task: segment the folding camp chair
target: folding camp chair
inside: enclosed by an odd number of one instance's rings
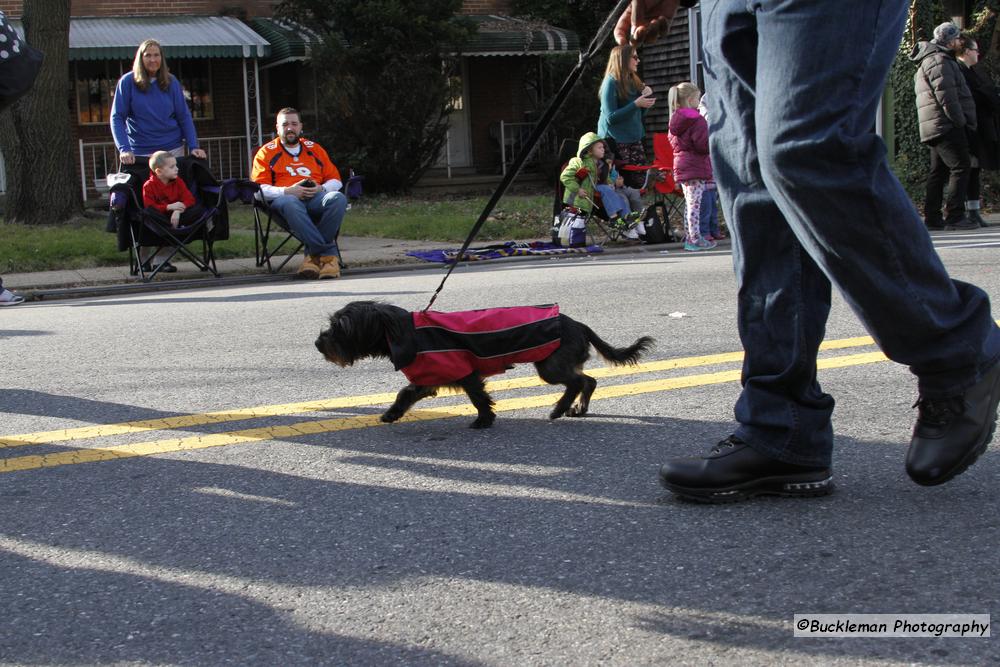
[[[665,216],[663,223],[675,240],[683,240],[685,226],[684,221],[685,205],[683,191],[675,179],[673,167],[674,159],[672,146],[669,141],[668,133],[653,133],[654,159],[652,165],[621,165],[617,167],[621,170],[632,171],[645,170],[647,174],[643,194],[651,189],[655,195],[654,206],[660,207]]]
[[[129,250],[131,275],[138,275],[143,282],[151,281],[171,259],[180,254],[202,271],[207,271],[219,278],[213,248],[215,241],[229,239],[228,208],[223,186],[200,161],[189,161],[182,167],[182,177],[195,199],[204,209],[197,219],[176,228],[171,227],[168,219],[143,207],[140,197],[141,187],[136,187],[137,174],[116,174],[108,176],[110,212],[109,231],[117,231],[119,250]],[[168,252],[155,268],[148,270],[140,255],[142,247],[154,247],[154,256],[163,251]],[[200,253],[191,250],[188,246],[201,241]]]
[[[258,185],[256,194],[253,199],[253,207],[255,226],[255,241],[256,263],[258,267],[266,265],[270,273],[278,273],[296,255],[301,251],[304,245],[294,234],[282,216],[273,210],[263,196]],[[348,211],[351,207],[351,202],[361,198],[364,176],[355,174],[353,169],[348,170],[349,177],[342,190],[348,198]],[[272,259],[291,241],[293,245],[288,246],[291,250],[281,263],[275,268],[272,264]],[[338,261],[342,270],[347,268],[338,247]],[[280,240],[274,245],[273,235],[278,236]],[[340,232],[333,240],[336,242]]]

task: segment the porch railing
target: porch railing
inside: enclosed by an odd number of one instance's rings
[[[534,130],[537,123],[531,122],[513,122],[499,121],[499,140],[501,155],[501,170],[504,175],[521,151]],[[539,154],[551,155],[557,150],[555,134],[551,130],[547,130],[542,136],[525,163],[525,165],[532,165]]]
[[[79,140],[79,154],[82,196],[84,201],[106,197],[108,190],[106,183],[106,175],[119,171],[119,155],[114,142],[86,142]],[[200,145],[206,152],[210,170],[220,179],[235,178],[247,178],[249,174],[249,152],[246,136],[228,136],[224,137],[204,137],[199,140]]]

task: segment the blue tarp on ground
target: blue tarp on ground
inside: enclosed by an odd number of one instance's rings
[[[463,261],[475,261],[493,259],[504,257],[534,255],[581,254],[603,252],[603,248],[599,245],[594,245],[583,247],[569,248],[556,245],[549,242],[523,242],[509,241],[504,243],[491,245],[478,248],[469,248],[463,257]],[[410,251],[405,254],[427,261],[449,264],[455,262],[460,248],[438,250]]]

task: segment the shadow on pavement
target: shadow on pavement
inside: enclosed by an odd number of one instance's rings
[[[84,663],[122,661],[206,664],[471,663],[500,660],[491,647],[512,627],[526,629],[507,655],[573,663],[587,658],[587,622],[622,638],[605,662],[707,661],[707,656],[746,655],[752,660],[780,652],[785,659],[858,662],[872,657],[925,664],[997,664],[1000,649],[981,640],[812,640],[792,637],[793,613],[984,613],[997,611],[994,564],[1000,544],[992,485],[1000,470],[995,447],[964,476],[933,490],[917,487],[904,476],[902,444],[839,439],[835,495],[811,500],[764,499],[731,506],[703,506],[677,501],[657,487],[656,471],[661,459],[699,452],[708,435],[724,434],[728,424],[646,417],[631,423],[501,416],[493,430],[473,431],[459,418],[309,435],[279,441],[2,475],[0,495],[0,652],[6,661]],[[539,613],[565,613],[571,622],[542,640],[529,632],[553,622]]]

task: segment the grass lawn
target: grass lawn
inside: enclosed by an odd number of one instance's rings
[[[35,226],[0,224],[0,274],[52,270],[126,265],[128,261],[127,253],[117,251],[116,235],[105,232],[106,220],[85,218],[76,223],[56,226]],[[348,213],[341,232],[345,235],[450,242],[463,241],[488,200],[486,196],[425,199],[409,197],[374,197],[362,198]],[[520,240],[547,236],[550,224],[551,195],[508,195],[503,198],[477,237],[477,241]],[[231,232],[229,239],[215,244],[216,258],[252,257],[254,253],[253,216],[250,207],[239,205],[230,210]]]

